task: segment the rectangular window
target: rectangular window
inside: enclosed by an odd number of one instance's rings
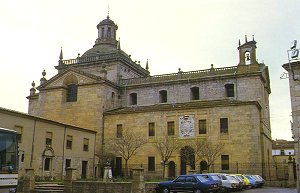
[[[116,137],[118,138],[122,138],[123,134],[123,131],[122,124],[118,124],[117,127],[117,132]]]
[[[89,139],[85,138],[84,137],[83,144],[83,151],[89,151]]]
[[[66,149],[72,149],[72,145],[73,137],[69,135],[67,135],[66,145]]]
[[[220,121],[220,133],[223,134],[221,133],[225,134],[228,134],[228,118],[221,118]]]
[[[171,122],[167,122],[167,130],[168,136],[172,136],[175,135],[175,125],[174,121],[169,121]]]
[[[128,96],[130,96],[130,105],[137,105],[137,93],[132,93]]]
[[[221,155],[221,169],[224,170],[229,170],[229,155]]]
[[[50,171],[51,162],[51,158],[45,158],[44,167],[44,171]]]
[[[167,91],[166,90],[162,90],[160,91],[159,92],[159,102],[162,103],[167,103]]]
[[[226,93],[227,97],[234,97],[235,93],[234,92],[234,84],[227,84],[225,85]]]
[[[189,90],[191,90],[191,100],[199,100],[199,87],[193,87]]]
[[[148,171],[155,171],[155,157],[148,157]]]
[[[46,132],[46,145],[51,146],[52,144],[52,132]]]
[[[206,134],[207,132],[206,124],[206,120],[199,120],[199,134]]]
[[[149,136],[155,136],[155,124],[156,123],[152,122],[148,124],[148,132]]]
[[[65,162],[65,167],[67,168],[71,167],[71,159],[66,159]]]

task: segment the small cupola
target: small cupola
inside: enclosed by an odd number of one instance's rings
[[[247,38],[247,36],[245,36],[245,43],[241,45],[240,40],[239,41],[239,48],[238,46],[239,54],[239,64],[237,65],[246,65],[257,64],[256,55],[256,43],[257,43],[254,39],[254,35],[252,41],[248,41]]]
[[[111,45],[117,47],[118,42],[116,39],[116,32],[118,28],[118,26],[110,19],[109,14],[106,19],[102,20],[97,26],[98,32],[98,38],[96,39],[94,47],[98,45],[103,44]]]

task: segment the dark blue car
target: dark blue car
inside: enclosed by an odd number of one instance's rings
[[[159,193],[167,193],[174,192],[172,193],[183,192],[204,193],[216,192],[218,191],[220,187],[218,182],[209,180],[209,179],[204,178],[201,174],[193,174],[189,175],[182,175],[178,176],[175,180],[172,181],[160,182],[156,188],[156,192]]]

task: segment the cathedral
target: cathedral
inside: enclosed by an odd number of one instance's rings
[[[185,72],[180,69],[175,73],[156,75],[150,75],[148,61],[144,67],[138,62],[132,60],[130,55],[121,49],[120,43],[117,39],[118,26],[108,16],[97,25],[98,35],[92,48],[73,59],[64,59],[62,49],[56,67],[58,73],[47,80],[45,71],[38,87],[33,83],[28,97],[29,103],[28,114],[86,129],[96,133],[95,148],[95,161],[85,163],[88,175],[100,177],[104,164],[109,160],[114,176],[123,174],[125,161],[129,168],[136,167],[144,167],[146,179],[155,176],[161,176],[163,169],[166,177],[172,177],[192,171],[201,172],[205,171],[233,173],[253,173],[261,175],[266,178],[270,178],[270,168],[272,147],[269,105],[270,84],[268,67],[256,60],[256,42],[254,38],[248,41],[246,36],[244,43],[239,42],[237,55],[240,63],[230,66],[217,68],[211,64],[211,68]],[[112,141],[123,137],[129,131],[138,136],[142,136],[145,141],[132,155],[127,161],[118,152],[106,152],[116,144]],[[222,143],[223,147],[212,164],[203,157],[197,156],[193,143],[198,140],[206,140],[214,144]],[[162,138],[170,138],[180,145],[170,155],[165,161],[155,146],[157,140]],[[69,160],[69,166],[75,166],[73,161]],[[186,151],[190,152],[186,160]],[[75,146],[77,141],[72,141]]]

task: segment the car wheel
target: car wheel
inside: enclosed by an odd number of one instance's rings
[[[165,187],[164,186],[162,193],[169,193],[169,189]]]
[[[226,193],[227,191],[225,187],[221,187],[219,191],[219,193]]]
[[[197,189],[193,191],[195,192],[193,193],[201,193],[203,192],[199,189]]]

